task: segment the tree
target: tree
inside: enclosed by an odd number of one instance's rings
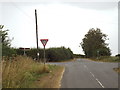
[[[3,30],[4,26],[5,25],[0,25],[0,40],[1,44],[0,42],[0,48],[2,48],[2,56],[11,56],[12,54],[16,54],[16,52],[13,48],[9,47],[11,46],[11,41],[8,36],[8,31],[10,30]]]
[[[84,52],[87,58],[88,57],[96,57],[101,55],[102,56],[110,56],[111,55],[110,50],[107,43],[104,42],[107,40],[107,35],[102,33],[100,29],[98,28],[95,30],[93,27],[92,30],[91,28],[82,40],[82,42],[80,43]]]
[[[2,45],[5,46],[11,47],[10,46],[11,44],[10,43],[11,41],[8,36],[8,31],[10,30],[3,30],[4,26],[5,25],[0,25],[0,36],[2,37],[0,37]]]

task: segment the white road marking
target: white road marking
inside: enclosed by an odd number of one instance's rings
[[[90,74],[94,77],[92,78],[96,78],[94,79],[99,83],[102,88],[105,88],[102,84],[95,76],[91,71]],[[88,69],[88,68],[85,64],[84,67]]]
[[[86,65],[83,66],[88,69]]]
[[[64,71],[65,73],[65,67],[60,78],[59,87],[61,87],[61,81],[63,77]]]
[[[91,72],[90,72],[94,78],[95,78],[94,74]]]
[[[104,87],[100,81],[96,78],[96,81],[100,84],[103,89]]]
[[[104,87],[100,81],[96,78],[95,77],[93,73],[91,72],[90,71],[91,74],[100,85],[103,89]]]

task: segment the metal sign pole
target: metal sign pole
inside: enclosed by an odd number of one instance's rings
[[[46,61],[45,56],[45,47],[47,43],[48,39],[40,39],[40,40],[42,43],[44,47],[44,71],[45,69],[45,65]]]
[[[46,62],[45,57],[45,45],[44,48],[44,66]]]

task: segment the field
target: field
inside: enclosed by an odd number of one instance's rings
[[[36,86],[36,81],[40,81],[38,80],[41,79],[47,76],[49,77],[48,73],[49,74],[55,74],[53,73],[55,70],[59,70],[57,71],[61,70],[62,73],[63,68],[59,66],[53,65],[45,65],[38,62],[33,61],[31,58],[27,57],[18,56],[13,58],[12,58],[8,60],[3,59],[2,62],[2,87],[5,88],[31,88]],[[41,87],[42,88],[42,83],[45,87],[46,83],[42,82],[40,82],[40,84],[41,86],[37,86],[37,87]],[[60,74],[61,76],[61,72],[58,76],[58,78]]]

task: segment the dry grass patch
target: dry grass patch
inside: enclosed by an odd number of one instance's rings
[[[0,60],[0,88],[2,88],[2,62]]]
[[[10,60],[4,60],[3,58],[2,65],[2,87],[5,88],[29,88],[30,84],[37,79],[38,75],[40,75],[44,73],[49,72],[49,67],[47,66],[46,65],[44,70],[44,65],[40,63],[34,61],[30,58],[26,57],[18,56],[16,57],[15,57]]]
[[[120,62],[120,58],[119,57],[109,56],[102,56],[97,59],[98,58],[89,58],[86,60],[90,60],[100,62],[116,62],[116,63]]]
[[[3,58],[2,63],[2,87],[5,88],[58,88],[59,86],[59,85],[61,78],[62,72],[64,68],[60,66],[52,65],[48,65],[46,64],[44,68],[44,64],[33,61],[31,58],[27,57],[18,56],[16,57],[15,57],[9,60],[4,60]]]
[[[120,73],[120,67],[118,68],[113,68],[116,72]]]
[[[36,83],[32,83],[34,84],[30,87],[33,88],[60,88],[60,84],[62,77],[61,76],[63,75],[64,67],[60,66],[53,65],[55,66],[51,66],[56,68],[52,69],[53,70],[49,73],[41,77],[36,81],[34,82]]]

